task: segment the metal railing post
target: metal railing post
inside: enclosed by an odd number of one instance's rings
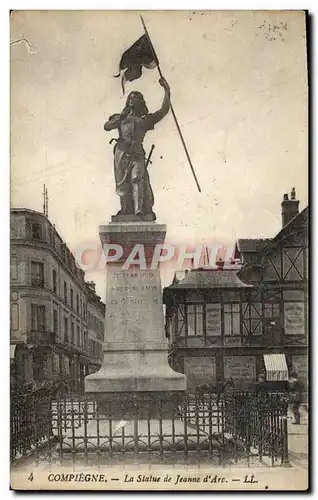
[[[291,465],[289,459],[288,440],[288,429],[287,410],[283,418],[283,453],[282,466],[287,467],[291,467]]]

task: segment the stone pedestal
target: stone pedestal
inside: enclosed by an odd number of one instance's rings
[[[173,371],[168,363],[167,352],[167,342],[165,337],[161,282],[159,269],[150,269],[155,246],[164,242],[167,226],[150,222],[139,222],[112,222],[99,228],[102,245],[119,245],[123,250],[122,259],[107,263],[106,305],[104,355],[103,364],[99,371],[86,377],[85,382],[85,391],[106,404],[112,402],[113,410],[117,403],[119,409],[125,401],[128,408],[141,404],[140,411],[149,411],[154,414],[156,406],[155,401],[160,399],[166,402],[164,406],[174,405],[179,396],[186,388],[186,378],[183,374]],[[135,255],[147,264],[142,270],[142,265],[127,266],[127,256],[132,254],[139,247],[140,253]]]

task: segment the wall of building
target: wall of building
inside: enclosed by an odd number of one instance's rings
[[[90,292],[88,296],[87,315],[88,341],[90,354],[90,358],[94,360],[94,364],[96,369],[95,371],[100,368],[103,358],[104,327],[105,315],[105,309],[104,305],[99,301],[101,300],[96,300],[96,296]]]
[[[104,325],[103,305],[84,280],[84,273],[76,267],[74,259],[55,229],[44,215],[33,211],[13,210],[11,216],[11,310],[10,341],[13,345],[19,344],[20,348],[16,352],[15,363],[21,365],[13,371],[19,383],[29,383],[32,379],[38,382],[60,378],[67,380],[72,391],[81,392],[84,388],[84,376],[90,372],[90,364],[96,369],[102,355],[102,344],[99,324],[98,331],[91,329],[90,338],[96,343],[93,358],[88,339],[87,309],[89,297],[92,297],[89,314],[95,314]],[[33,306],[43,306],[45,311],[44,323],[35,310]],[[40,228],[34,239],[34,222]]]

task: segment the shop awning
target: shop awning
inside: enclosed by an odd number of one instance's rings
[[[288,371],[285,354],[263,354],[266,371],[266,377],[267,381],[288,381]]]

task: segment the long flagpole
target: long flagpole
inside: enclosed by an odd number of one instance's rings
[[[199,192],[201,192],[201,189],[197,178],[194,170],[190,156],[179,125],[174,109],[170,100],[169,99],[170,107],[178,132],[186,154],[191,170],[197,186]],[[144,20],[142,16],[140,16],[142,24],[149,42],[150,46],[152,50],[155,61],[157,61],[157,66],[160,77],[164,78],[163,77],[157,56],[153,46],[146,26]]]

